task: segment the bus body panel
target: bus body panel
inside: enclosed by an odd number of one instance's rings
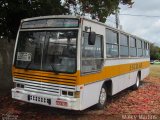
[[[142,69],[141,72],[141,80],[145,80],[143,79],[145,78],[149,75],[150,69],[148,68],[144,68],[146,69]]]
[[[112,84],[112,90],[111,95],[114,95],[119,92],[132,85],[135,80],[134,79],[130,80],[129,76],[130,78],[130,73],[129,73],[115,77],[111,78]],[[138,73],[136,72],[134,72],[134,73]],[[132,73],[133,75],[133,71]]]
[[[98,103],[100,91],[103,83],[104,83],[104,80],[100,80],[102,81],[94,82],[95,83],[85,85],[83,90],[82,91],[82,95],[83,93],[81,100],[82,101],[81,104],[81,108],[84,109],[85,109]]]

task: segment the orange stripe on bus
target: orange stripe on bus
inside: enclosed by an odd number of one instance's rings
[[[27,79],[35,81],[48,82],[57,84],[70,85],[78,85],[87,84],[101,80],[112,78],[116,76],[122,75],[130,72],[142,69],[149,67],[150,64],[149,61],[144,61],[146,62],[141,62],[125,64],[116,65],[110,66],[106,66],[100,71],[96,73],[94,73],[83,75],[80,74],[80,71],[78,71],[74,74],[66,74],[64,73],[56,74],[52,72],[41,71],[33,70],[28,70],[20,69],[13,67],[12,73],[13,71],[13,76],[16,78]],[[58,80],[59,78],[59,82]]]
[[[101,80],[112,78],[116,76],[122,75],[130,72],[142,69],[149,67],[150,64],[149,61],[145,61],[147,62],[140,62],[134,63],[124,64],[111,66],[107,66],[102,69],[103,70],[99,72],[94,74],[95,73],[86,75],[83,76],[80,76],[77,82],[78,85],[91,83],[94,82]]]

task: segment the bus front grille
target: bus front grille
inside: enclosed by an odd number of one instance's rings
[[[24,86],[24,90],[33,92],[42,93],[46,94],[57,95],[59,96],[60,94],[60,90],[75,91],[75,87],[71,86],[67,86],[55,84],[48,83],[35,81],[27,80],[16,78],[14,78],[14,80],[15,84],[19,84]]]

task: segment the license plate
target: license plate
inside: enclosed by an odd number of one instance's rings
[[[68,106],[68,103],[63,101],[56,101],[56,105],[63,106]]]

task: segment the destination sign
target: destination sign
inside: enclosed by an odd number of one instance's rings
[[[27,21],[22,23],[21,28],[45,28],[43,27],[47,28],[45,27],[61,28],[69,28],[67,27],[71,28],[74,27],[74,28],[79,26],[79,20],[77,19],[40,19],[42,20],[37,20]]]

